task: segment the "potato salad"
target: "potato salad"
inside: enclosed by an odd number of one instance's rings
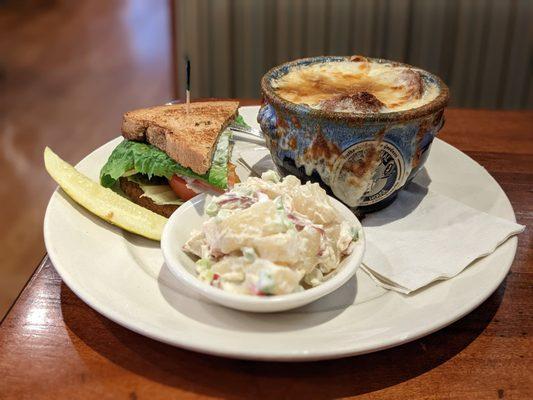
[[[278,295],[296,292],[319,285],[334,274],[343,258],[350,253],[359,237],[359,228],[344,220],[331,204],[325,191],[316,183],[303,184],[294,176],[287,176],[282,179],[273,171],[267,171],[260,178],[250,177],[245,181],[235,185],[233,189],[207,203],[205,211],[209,217],[200,230],[193,231],[183,249],[199,258],[196,262],[197,275],[200,280],[229,292],[254,295]]]

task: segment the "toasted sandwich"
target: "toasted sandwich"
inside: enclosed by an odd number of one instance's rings
[[[121,131],[124,139],[113,151],[100,173],[101,186],[112,187],[118,183],[124,194],[136,203],[166,217],[170,216],[180,204],[200,193],[207,191],[220,193],[232,186],[238,180],[234,166],[230,163],[232,146],[229,124],[238,117],[238,101],[211,101],[191,103],[188,110],[186,104],[165,105],[131,111],[124,114]]]

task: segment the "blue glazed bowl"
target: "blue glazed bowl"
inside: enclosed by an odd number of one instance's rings
[[[258,120],[275,164],[282,175],[294,174],[303,181],[319,182],[326,190],[350,207],[355,208],[364,213],[380,209],[392,203],[400,190],[415,177],[427,159],[432,141],[444,123],[443,113],[449,98],[449,89],[439,78],[425,71],[407,65],[386,60],[368,58],[369,61],[410,67],[418,71],[425,82],[436,84],[440,94],[428,104],[404,111],[385,113],[347,113],[313,109],[306,105],[293,103],[278,96],[271,83],[294,68],[317,63],[347,61],[350,57],[321,56],[293,61],[273,68],[264,75],[261,82],[263,102],[258,115]]]

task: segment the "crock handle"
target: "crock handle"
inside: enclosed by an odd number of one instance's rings
[[[260,109],[257,117],[257,121],[261,127],[263,133],[272,137],[276,134],[277,125],[277,116],[275,110],[273,106],[267,103],[263,103]]]

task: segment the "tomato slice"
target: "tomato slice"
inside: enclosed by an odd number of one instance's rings
[[[169,180],[169,184],[171,188],[176,194],[180,199],[186,201],[196,196],[198,194],[191,189],[187,187],[186,181],[177,175],[173,175],[171,179]]]
[[[211,185],[201,180],[194,180],[194,185],[201,189],[205,190],[207,192],[211,192],[220,194],[224,193],[224,190]]]

